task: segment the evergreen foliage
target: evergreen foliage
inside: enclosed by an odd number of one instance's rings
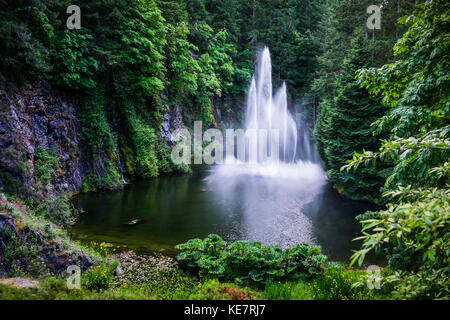
[[[384,5],[382,12],[383,26],[388,26],[389,31],[381,30],[367,30],[366,23],[366,16],[352,14],[356,12],[365,12],[367,6],[364,2],[353,0],[346,1],[332,1],[327,9],[330,16],[326,30],[326,41],[324,54],[319,59],[320,67],[313,85],[313,92],[320,97],[318,109],[317,121],[314,133],[317,143],[318,150],[329,178],[338,191],[354,199],[368,199],[377,202],[381,195],[381,188],[390,170],[381,165],[356,172],[341,172],[340,168],[351,158],[354,151],[359,152],[370,149],[377,149],[380,145],[379,139],[383,137],[383,130],[377,131],[378,136],[374,137],[372,124],[385,114],[387,108],[379,97],[370,96],[366,90],[359,88],[359,84],[355,78],[358,69],[371,67],[393,60],[393,55],[387,53],[396,41],[394,30],[402,30],[401,26],[396,23],[396,19],[411,5],[408,1],[403,1],[401,6]]]

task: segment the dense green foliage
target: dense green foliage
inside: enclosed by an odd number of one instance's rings
[[[362,248],[358,253],[354,255],[354,260],[359,259],[360,263],[364,258],[366,253],[373,249],[378,250],[385,246],[389,267],[397,272],[385,279],[390,283],[395,283],[397,288],[395,293],[396,297],[421,298],[443,298],[450,293],[449,270],[450,234],[449,226],[450,222],[450,208],[449,193],[441,190],[428,194],[421,195],[418,201],[389,205],[387,210],[379,212],[379,218],[362,220],[364,236],[360,237],[364,242]]]
[[[44,184],[50,181],[52,177],[51,174],[57,170],[59,166],[59,159],[54,155],[53,150],[40,147],[35,149],[34,160],[34,175],[37,182],[41,182]]]
[[[343,267],[326,267],[322,276],[312,281],[308,285],[313,294],[313,299],[324,300],[365,300],[374,299],[376,293],[368,288],[367,286],[355,286],[354,283],[365,277],[366,273],[363,271],[350,271]]]
[[[91,290],[95,290],[99,292],[99,291],[108,289],[110,285],[112,274],[108,267],[103,265],[98,265],[91,269],[87,270],[85,275],[86,279],[86,287]]]
[[[181,110],[187,125],[191,125],[192,120],[200,119],[204,121],[204,127],[221,125],[217,120],[237,121],[241,119],[243,103],[258,50],[265,44],[272,49],[275,83],[279,85],[285,79],[294,100],[308,94],[311,81],[317,68],[317,56],[321,50],[320,39],[324,30],[320,25],[326,1],[278,1],[256,0],[251,2],[204,0],[189,1],[181,0],[97,0],[79,4],[81,11],[81,29],[70,30],[66,27],[68,0],[45,1],[34,0],[30,1],[0,1],[2,26],[0,30],[1,49],[0,86],[12,90],[28,86],[35,86],[38,81],[45,81],[78,100],[77,109],[82,126],[80,136],[92,163],[82,191],[116,187],[122,183],[119,171],[129,178],[152,178],[160,174],[187,170],[173,164],[168,156],[170,149],[159,133],[164,114],[170,110]]]
[[[403,26],[396,23],[397,19],[410,12],[413,1],[383,1],[383,8],[381,12],[382,25],[380,30],[367,30],[366,21],[369,16],[365,14],[367,5],[364,1],[352,0],[344,1],[329,1],[324,53],[319,59],[319,69],[313,84],[313,91],[319,98],[318,114],[314,135],[317,141],[318,150],[329,178],[338,191],[351,198],[358,199],[365,198],[378,203],[381,195],[380,189],[388,173],[387,169],[380,165],[355,172],[340,172],[340,169],[352,155],[354,151],[358,152],[379,148],[379,138],[372,135],[373,129],[372,124],[385,114],[386,108],[379,97],[373,97],[365,90],[360,88],[355,77],[358,69],[380,65],[393,60],[391,49],[403,30]],[[378,135],[383,136],[382,129]],[[370,4],[380,4],[376,2]]]
[[[448,160],[450,147],[449,132],[449,69],[450,43],[448,39],[449,15],[450,6],[447,1],[431,0],[418,6],[414,14],[401,22],[409,24],[409,29],[397,43],[394,48],[394,54],[399,57],[394,63],[385,65],[380,68],[362,69],[359,73],[359,82],[373,94],[381,94],[385,103],[391,107],[388,113],[377,122],[377,130],[389,132],[388,139],[382,141],[379,151],[367,151],[356,154],[343,169],[355,168],[376,163],[381,161],[393,168],[385,183],[385,196],[392,202],[386,210],[381,211],[370,219],[363,220],[364,242],[361,250],[355,253],[353,262],[357,260],[361,264],[366,253],[373,249],[379,250],[385,248],[390,267],[396,272],[385,279],[387,283],[395,283],[395,297],[420,298],[448,298],[450,294],[448,285],[450,277],[449,260],[450,255],[449,242],[449,192]]]
[[[320,246],[310,246],[306,244],[295,245],[284,250],[278,246],[264,246],[258,242],[239,240],[227,246],[224,240],[217,235],[211,234],[203,240],[199,239],[191,239],[186,243],[177,245],[176,249],[183,251],[178,255],[178,259],[182,261],[187,261],[189,267],[197,268],[201,277],[207,277],[222,278],[228,280],[235,280],[239,282],[248,277],[257,282],[279,279],[302,273],[310,276],[319,275],[322,271],[321,266],[328,257],[320,253]]]
[[[370,197],[370,199],[376,199],[379,194],[378,190],[383,183],[383,172],[372,168],[359,171],[354,174],[344,174],[340,172],[340,168],[352,155],[355,150],[361,150],[365,148],[373,148],[378,146],[378,141],[371,133],[371,124],[378,119],[384,110],[383,105],[376,99],[369,97],[366,91],[360,88],[354,79],[354,71],[362,66],[370,64],[370,54],[368,42],[359,28],[351,42],[351,47],[341,65],[341,69],[336,80],[336,94],[331,101],[325,101],[321,104],[316,133],[319,149],[325,164],[328,176],[341,192],[354,198]]]

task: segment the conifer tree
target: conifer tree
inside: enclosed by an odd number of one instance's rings
[[[375,148],[379,146],[372,134],[373,129],[370,125],[384,114],[385,110],[380,99],[369,97],[367,91],[360,89],[355,80],[359,68],[376,66],[393,60],[393,55],[386,49],[393,46],[396,40],[394,30],[401,30],[403,26],[396,24],[397,16],[406,12],[412,1],[403,1],[398,12],[396,6],[394,15],[392,1],[384,2],[383,7],[382,25],[387,30],[367,30],[366,23],[367,17],[366,13],[367,3],[355,0],[345,1],[332,1],[326,11],[330,16],[323,34],[325,42],[323,55],[318,58],[320,66],[312,87],[314,93],[319,99],[317,122],[314,132],[319,153],[326,169],[330,179],[339,190],[345,194],[354,198],[368,197],[375,199],[379,196],[384,176],[388,173],[378,167],[354,174],[340,171],[340,167],[346,164],[352,156],[352,151]],[[378,139],[384,136],[381,131]]]
[[[362,66],[370,66],[370,50],[362,29],[357,29],[354,38],[351,42],[351,47],[343,61],[336,85],[336,97],[332,100],[327,102],[321,114],[316,133],[320,150],[323,157],[328,176],[333,183],[346,194],[351,195],[356,198],[370,195],[374,196],[379,195],[379,189],[383,182],[382,172],[373,168],[354,173],[340,173],[340,169],[352,156],[354,151],[360,152],[366,148],[378,148],[378,139],[372,135],[373,127],[370,125],[384,114],[385,108],[379,98],[370,97],[365,90],[360,88],[354,76],[355,71]]]

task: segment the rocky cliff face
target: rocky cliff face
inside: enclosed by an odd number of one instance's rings
[[[167,109],[164,115],[164,120],[161,126],[161,130],[160,134],[164,140],[168,145],[172,145],[176,143],[176,139],[172,134],[178,129],[183,128],[183,121],[182,117],[181,106],[177,105],[171,109]]]
[[[30,194],[33,189],[39,193],[68,191],[72,193],[78,191],[86,172],[83,167],[81,147],[77,134],[79,130],[79,123],[75,114],[74,104],[64,100],[54,94],[47,89],[40,88],[9,95],[3,91],[0,91],[0,188],[21,194]],[[37,148],[50,151],[58,160],[59,164],[51,174],[51,179],[45,185],[37,180],[35,173],[36,153]]]
[[[27,197],[32,195],[40,199],[65,192],[74,193],[80,191],[83,181],[88,180],[94,175],[100,178],[111,169],[105,164],[110,163],[120,175],[123,170],[123,163],[118,145],[112,159],[106,159],[107,153],[93,158],[88,146],[80,139],[81,125],[77,115],[77,103],[59,95],[53,90],[41,84],[30,90],[24,90],[13,93],[8,93],[0,90],[0,190]],[[167,110],[159,134],[169,147],[176,142],[170,133],[184,125],[180,106]],[[102,187],[117,188],[121,186],[119,180],[124,181],[122,174],[122,179],[117,179]]]

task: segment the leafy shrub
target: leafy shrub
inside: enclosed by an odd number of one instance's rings
[[[112,274],[108,267],[104,265],[98,265],[92,268],[87,271],[85,275],[86,279],[86,285],[88,289],[93,290],[99,291],[108,289],[110,285]]]
[[[364,241],[361,249],[353,255],[352,263],[357,262],[361,264],[367,252],[385,247],[386,254],[390,268],[396,272],[384,281],[396,283],[396,293],[401,293],[402,297],[413,298],[438,298],[449,297],[450,270],[449,266],[450,248],[450,199],[448,191],[436,190],[429,193],[425,193],[418,201],[410,203],[403,203],[396,205],[390,205],[387,210],[379,212],[381,218],[362,221],[364,235],[360,239]]]
[[[226,265],[224,259],[224,248],[226,243],[220,236],[213,234],[209,234],[204,240],[198,239],[192,239],[185,243],[175,246],[175,248],[182,251],[177,258],[183,261],[187,261],[188,267],[198,268],[201,276],[221,276],[225,271]]]
[[[172,159],[171,152],[171,148],[160,138],[158,138],[156,146],[156,151],[158,162],[158,172],[162,174],[176,173],[180,173],[185,174],[191,172],[190,168],[188,164],[174,164]]]
[[[283,251],[280,246],[271,246],[263,247],[261,243],[249,241],[236,241],[228,247],[228,251],[225,255],[225,258],[230,270],[229,273],[236,276],[240,274],[243,276],[249,275],[254,281],[261,281],[268,278],[275,278],[284,276],[283,264],[285,260],[283,256]]]
[[[449,299],[450,285],[448,270],[449,268],[437,270],[429,270],[423,265],[417,272],[396,271],[393,275],[382,278],[384,286],[389,285],[394,287],[391,293],[394,299],[442,299],[447,300]]]
[[[59,166],[59,160],[52,149],[48,148],[40,147],[35,148],[34,161],[34,175],[37,182],[47,183],[51,180],[52,176],[51,174],[57,170]]]
[[[297,272],[301,272],[312,275],[316,275],[321,273],[322,271],[321,265],[326,261],[327,257],[321,253],[320,255],[321,247],[319,246],[311,246],[307,244],[297,244],[285,250],[286,254],[286,265],[288,273]]]
[[[279,278],[292,275],[299,272],[308,275],[313,276],[321,273],[321,265],[326,259],[325,255],[320,254],[320,247],[303,244],[296,245],[284,250],[279,246],[263,246],[260,242],[246,241],[236,241],[228,246],[220,236],[211,234],[203,240],[199,239],[191,239],[186,243],[178,245],[174,248],[183,251],[178,255],[178,259],[182,261],[187,261],[187,266],[196,269],[199,273],[201,277],[216,278],[223,278],[231,281],[237,279],[238,283],[243,278],[250,277],[253,281],[260,282]]]
[[[41,203],[36,206],[35,210],[37,215],[44,217],[57,224],[63,226],[68,226],[75,221],[80,211],[75,208],[70,202],[69,195],[65,193],[61,193],[61,194],[44,198]]]
[[[16,263],[12,263],[12,264],[8,273],[8,277],[22,277],[26,276],[26,274],[22,268]]]
[[[82,193],[84,193],[97,190],[100,186],[100,179],[97,175],[90,173],[91,174],[87,174],[86,177],[83,181],[80,188]]]
[[[358,222],[371,219],[378,219],[380,216],[378,212],[374,211],[367,211],[362,214],[357,215],[355,218]]]
[[[55,70],[54,80],[57,85],[64,85],[74,89],[79,89],[84,90],[88,88],[93,88],[97,85],[94,79],[94,75],[98,68],[98,62],[90,54],[88,46],[93,37],[84,29],[83,31],[74,33],[69,30],[66,30],[61,34],[56,43],[56,47],[52,54],[54,57],[54,66]]]
[[[158,162],[155,148],[157,137],[153,128],[136,120],[132,121],[133,126],[133,130],[132,137],[133,144],[136,150],[136,163],[137,171],[143,178],[147,179],[156,177],[158,174]]]
[[[351,271],[342,267],[340,268],[326,268],[321,276],[315,278],[312,282],[308,284],[309,289],[312,293],[314,299],[325,300],[359,300],[374,299],[374,293],[365,286],[355,285],[365,273],[364,271]]]
[[[0,254],[2,258],[6,265],[12,267],[16,261],[18,263],[24,259],[35,257],[37,253],[36,247],[27,245],[25,239],[15,232],[14,229],[6,225],[2,225],[0,228],[0,234],[1,238],[0,247]]]

